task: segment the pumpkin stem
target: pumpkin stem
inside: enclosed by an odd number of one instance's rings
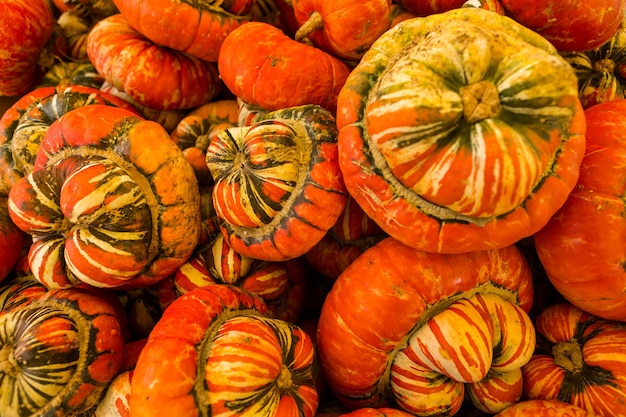
[[[319,12],[315,11],[309,16],[309,18],[296,32],[294,37],[296,41],[304,43],[308,45],[312,45],[312,42],[306,37],[311,33],[324,28],[322,16]]]
[[[283,365],[280,373],[277,379],[277,384],[280,390],[283,392],[291,390],[293,386],[293,379],[290,371],[287,367]]]
[[[19,368],[15,360],[14,353],[14,349],[8,345],[4,345],[0,350],[0,374],[5,374],[11,377],[16,378],[19,374]]]
[[[566,370],[573,373],[581,371],[583,369],[584,363],[582,349],[578,343],[571,341],[560,342],[553,346],[552,353],[555,363]]]
[[[468,123],[473,123],[496,116],[499,112],[501,108],[500,98],[497,89],[493,83],[488,81],[480,81],[461,88],[460,92],[463,108],[463,113],[464,117]]]
[[[615,63],[613,60],[606,58],[608,59],[603,59],[596,62],[595,62],[594,66],[594,70],[599,73],[604,73],[613,74],[615,69]]]

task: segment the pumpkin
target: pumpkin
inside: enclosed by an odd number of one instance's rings
[[[209,62],[217,62],[222,44],[229,33],[250,19],[245,13],[254,2],[250,1],[210,2],[201,3],[190,1],[164,0],[149,0],[145,1],[129,0],[113,0],[119,11],[134,29],[156,44],[164,46],[196,57]],[[146,10],[159,11],[154,13],[145,13]]]
[[[304,267],[298,258],[285,261],[261,261],[243,256],[234,251],[225,241],[223,235],[219,235],[206,245],[197,249],[192,257],[176,271],[172,278],[177,296],[184,294],[196,288],[217,284],[228,284],[237,286],[261,298],[267,306],[270,316],[294,323],[298,321],[304,305],[304,297],[306,296],[305,273]]]
[[[616,33],[604,44],[596,48],[586,51],[562,53],[562,56],[573,66],[579,80],[579,96],[584,109],[596,104],[617,99],[625,99],[626,73],[626,28],[622,24]]]
[[[226,87],[237,97],[247,103],[272,111],[290,107],[313,104],[318,105],[332,112],[336,109],[337,96],[350,72],[350,67],[343,61],[315,47],[298,42],[290,38],[280,29],[264,22],[248,22],[231,32],[223,42],[218,61],[219,73]]]
[[[221,87],[216,65],[202,60],[192,55],[172,49],[166,48],[149,40],[131,26],[125,15],[116,14],[98,21],[90,31],[87,40],[87,55],[96,69],[112,86],[125,93],[140,104],[153,109],[162,110],[190,109],[208,102],[218,94]]]
[[[229,285],[211,285],[190,291],[177,299],[168,307],[150,335],[138,359],[131,383],[130,407],[133,417],[187,416],[208,415],[215,416],[238,415],[272,416],[277,415],[295,415],[311,417],[316,413],[318,399],[312,370],[315,363],[315,353],[311,338],[296,325],[266,316],[267,309],[259,298]]]
[[[75,286],[83,283],[97,287],[145,286],[157,282],[173,272],[192,255],[200,234],[200,202],[198,186],[195,175],[179,149],[170,139],[168,133],[157,122],[147,121],[123,108],[95,104],[81,107],[66,113],[51,125],[43,140],[32,172],[13,186],[9,194],[9,212],[15,224],[34,238],[29,251],[29,264],[34,276],[50,288]]]
[[[295,17],[300,27],[294,36],[296,40],[310,39],[314,45],[327,52],[346,60],[359,60],[378,37],[390,27],[390,10],[391,0],[372,0],[356,2],[352,0],[348,0],[329,2],[318,0],[293,0],[292,3]]]
[[[331,390],[340,401],[351,409],[391,406],[416,415],[454,415],[461,408],[466,392],[471,389],[470,397],[481,409],[488,409],[492,414],[521,399],[521,368],[531,357],[535,344],[535,331],[527,314],[533,299],[532,275],[526,260],[516,246],[461,254],[442,254],[420,251],[389,237],[364,252],[343,271],[326,297],[319,317],[317,339],[319,360]]]
[[[444,12],[454,9],[459,8],[464,4],[466,0],[399,0],[398,3],[407,10],[417,16],[421,17]]]
[[[4,415],[25,416],[80,415],[96,406],[101,395],[118,372],[122,358],[123,340],[116,311],[108,302],[91,292],[73,288],[52,290],[44,293],[30,302],[0,313],[0,326],[3,330],[0,339],[0,366],[3,376],[0,383],[0,407]]]
[[[623,214],[626,206],[623,196],[626,192],[626,142],[623,133],[626,128],[626,100],[621,99],[598,104],[585,110],[588,129],[585,154],[580,170],[580,177],[575,187],[562,207],[550,220],[546,226],[534,235],[534,243],[540,260],[552,284],[567,300],[582,310],[603,318],[626,321],[626,294],[624,290],[626,275],[624,264],[626,253],[626,219]]]
[[[219,131],[228,127],[237,126],[239,119],[239,105],[235,99],[224,99],[207,103],[189,112],[179,121],[171,132],[170,137],[182,150],[186,158],[194,169],[196,176],[201,184],[212,184],[213,180],[206,164],[206,150],[213,136]]]
[[[365,211],[386,233],[410,246],[432,252],[455,253],[504,247],[531,235],[541,228],[565,201],[576,181],[584,150],[585,118],[578,96],[577,79],[570,65],[542,38],[506,17],[485,9],[466,7],[430,16],[402,21],[378,39],[350,75],[339,95],[337,117],[340,168],[348,191]]]
[[[0,39],[0,96],[20,96],[32,88],[39,80],[42,74],[42,70],[39,64],[40,56],[45,52],[48,42],[53,38],[54,16],[49,3],[45,0],[15,0],[0,3],[0,31],[2,35]]]
[[[481,8],[495,12],[501,15],[505,14],[504,8],[499,0],[466,0],[461,7],[476,7]]]
[[[134,371],[128,370],[119,373],[111,382],[102,398],[101,398],[93,412],[93,417],[127,417],[131,415],[129,403],[130,397],[131,383]]]
[[[622,0],[596,0],[590,1],[570,0],[566,1],[560,0],[500,0],[505,10],[506,15],[550,41],[559,51],[586,51],[600,46],[609,40],[617,31],[624,17],[626,2]]]
[[[570,404],[554,400],[525,400],[513,405],[494,416],[497,417],[525,417],[529,416],[538,417],[599,417],[599,415],[584,410]]]
[[[103,77],[97,72],[95,68],[90,62],[72,61],[61,60],[52,65],[45,73],[38,87],[68,87],[74,85],[84,86],[93,88],[100,89],[105,81]]]
[[[572,404],[592,413],[604,416],[619,417],[626,415],[626,328],[623,323],[602,319],[581,310],[568,303],[558,303],[545,308],[535,319],[538,344],[532,359],[522,368],[524,383],[524,397],[531,399],[557,400]]]
[[[314,246],[334,224],[345,207],[348,198],[341,177],[337,160],[337,132],[334,117],[330,112],[316,105],[303,105],[266,113],[252,126],[228,128],[219,132],[210,143],[206,153],[207,165],[215,182],[212,193],[215,211],[220,221],[219,225],[227,243],[235,252],[251,258],[270,261],[283,261],[299,257]]]
[[[70,9],[60,14],[56,21],[60,33],[64,38],[67,44],[67,53],[63,58],[66,60],[73,60],[73,62],[89,62],[87,51],[87,40],[89,32],[93,26],[94,22],[87,16],[83,16],[73,9]]]
[[[374,408],[369,408],[365,407],[351,412],[340,414],[341,417],[411,417],[414,415],[407,412],[397,409],[388,407]]]
[[[367,216],[353,198],[349,197],[345,208],[333,226],[319,242],[302,256],[311,269],[332,279],[336,279],[346,267],[352,263],[363,251],[374,245],[387,236],[374,221]]]
[[[124,108],[128,110],[135,111],[133,106],[118,98],[92,87],[73,85],[66,86],[62,85],[54,87],[43,87],[37,88],[24,95],[6,111],[0,119],[0,175],[3,180],[0,184],[0,194],[8,195],[9,190],[16,181],[32,172],[37,154],[42,140],[52,123],[68,111],[92,104],[99,104]]]
[[[6,196],[0,198],[0,252],[2,256],[0,260],[0,282],[7,278],[20,258],[26,242],[25,234],[14,224],[10,217],[8,209],[8,200]]]

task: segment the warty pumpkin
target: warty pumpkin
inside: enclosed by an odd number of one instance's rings
[[[524,397],[529,399],[556,400],[572,404],[588,412],[607,417],[626,417],[626,327],[623,323],[602,319],[581,310],[568,303],[558,303],[547,307],[535,318],[538,345],[530,361],[522,369],[524,385]]]
[[[442,254],[419,251],[389,237],[367,250],[343,271],[326,297],[318,322],[317,344],[320,363],[331,390],[340,401],[351,409],[390,406],[421,416],[454,415],[460,410],[467,391],[472,391],[468,397],[480,408],[495,413],[522,398],[521,367],[531,358],[535,345],[535,332],[527,312],[531,306],[533,297],[532,276],[525,258],[514,246],[488,251],[478,251],[461,254]]]
[[[334,113],[336,108],[337,96],[351,70],[345,62],[316,47],[307,45],[293,40],[280,29],[264,22],[249,22],[232,31],[226,38],[219,53],[218,67],[221,78],[228,89],[238,98],[251,105],[257,105],[269,111],[303,105],[318,105]]]
[[[165,47],[148,39],[134,28],[123,14],[116,14],[98,21],[90,31],[87,40],[87,55],[98,72],[114,87],[127,94],[134,100],[140,104],[153,109],[162,110],[189,109],[199,106],[213,99],[219,93],[221,86],[216,65],[184,52]],[[168,35],[171,39],[177,37]]]
[[[298,327],[287,322],[266,317],[267,309],[259,298],[230,285],[211,285],[191,291],[177,299],[168,307],[150,335],[138,359],[131,383],[130,408],[132,417],[155,417],[175,415],[179,417],[206,416],[292,416],[313,417],[317,409],[318,399],[314,381],[315,350],[310,337]]]
[[[3,416],[22,417],[32,417],[60,415],[80,415],[96,406],[101,395],[118,372],[122,358],[123,340],[116,311],[107,301],[91,292],[76,288],[47,291],[28,303],[0,312],[0,367],[2,374],[0,381],[0,406]]]
[[[626,208],[626,141],[623,133],[626,128],[626,100],[620,99],[594,105],[584,111],[588,128],[585,153],[580,170],[580,176],[575,187],[559,210],[544,227],[533,236],[535,248],[548,277],[555,288],[570,302],[579,308],[602,318],[626,321],[626,271],[625,267],[626,251],[626,219],[624,215]]]
[[[546,40],[508,18],[484,9],[467,7],[425,17],[402,21],[381,36],[364,56],[348,78],[338,97],[337,124],[339,131],[339,163],[347,189],[367,214],[388,234],[410,246],[433,252],[455,253],[504,247],[531,235],[541,228],[564,202],[576,182],[584,150],[585,118],[578,96],[577,80],[572,68]]]
[[[251,258],[270,261],[283,261],[299,257],[320,241],[337,220],[344,209],[348,198],[340,173],[337,158],[337,132],[334,115],[317,105],[305,105],[282,109],[264,114],[252,126],[234,127],[220,131],[210,143],[206,153],[207,165],[215,182],[212,193],[215,211],[220,221],[219,226],[226,241],[237,253]]]
[[[9,212],[15,224],[34,238],[29,253],[29,263],[34,276],[48,287],[55,288],[73,286],[84,283],[98,287],[144,286],[156,282],[172,273],[191,256],[200,235],[200,202],[198,186],[194,172],[162,126],[121,108],[101,105],[88,105],[68,112],[51,125],[40,146],[33,172],[16,183],[9,192]]]

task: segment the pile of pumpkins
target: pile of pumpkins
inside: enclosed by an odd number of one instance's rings
[[[223,0],[11,0],[0,3],[0,94],[6,104],[0,115],[0,416],[5,417],[83,416],[98,417],[282,417],[539,416],[626,417],[626,33],[624,0]]]

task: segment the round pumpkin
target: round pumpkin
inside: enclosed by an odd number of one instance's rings
[[[522,369],[524,384],[524,396],[529,399],[556,400],[572,404],[591,413],[607,417],[622,417],[626,415],[626,329],[621,322],[600,319],[575,307],[569,303],[558,303],[543,309],[535,319],[535,328],[537,332],[538,345],[532,358]]]
[[[626,321],[626,271],[623,264],[626,254],[626,219],[623,214],[626,209],[626,141],[623,133],[626,128],[626,100],[621,99],[598,104],[585,110],[588,129],[585,154],[580,170],[580,177],[575,187],[561,208],[550,220],[546,226],[534,235],[534,241],[538,256],[552,284],[567,300],[582,310],[603,318]]]
[[[317,409],[318,399],[314,383],[313,367],[315,362],[315,353],[311,338],[297,326],[266,316],[267,309],[259,298],[229,285],[211,285],[188,292],[170,304],[151,333],[138,359],[131,383],[130,407],[133,417],[153,417],[168,416],[189,417],[201,415],[287,415],[313,417]]]
[[[216,65],[186,53],[165,47],[150,40],[133,28],[124,15],[116,14],[98,21],[90,31],[87,40],[87,52],[89,59],[97,70],[112,86],[125,93],[138,103],[151,109],[162,110],[191,109],[210,101],[219,93],[221,86]]]
[[[303,105],[265,113],[252,126],[234,127],[220,131],[210,143],[206,153],[207,165],[215,182],[212,192],[215,211],[220,221],[219,226],[226,241],[235,252],[251,258],[270,261],[281,261],[298,258],[318,243],[335,223],[345,207],[348,197],[343,184],[337,160],[337,132],[334,117],[330,112],[317,105]]]
[[[46,45],[53,37],[54,18],[52,8],[47,0],[13,0],[0,3],[0,51],[0,96],[19,96],[25,93],[37,83],[42,75],[42,70],[39,64],[40,55],[44,52]]]
[[[101,395],[118,372],[121,363],[124,343],[116,311],[106,300],[89,291],[73,288],[47,291],[26,304],[20,305],[0,313],[0,326],[3,330],[0,340],[0,366],[3,376],[0,382],[0,407],[5,415],[18,416],[75,415],[88,411],[97,405]]]
[[[599,417],[599,415],[591,412],[588,412],[580,408],[570,404],[555,400],[525,400],[511,406],[494,416],[496,417],[526,417],[530,416],[537,417]]]
[[[337,124],[339,131],[339,162],[347,189],[367,214],[389,235],[412,247],[433,252],[456,253],[505,247],[533,234],[541,228],[565,201],[576,182],[584,150],[585,118],[578,96],[577,79],[571,67],[546,40],[506,17],[481,8],[465,7],[430,16],[402,21],[381,36],[364,56],[348,78],[338,97]]]
[[[32,172],[14,185],[9,194],[9,212],[15,224],[34,238],[28,254],[30,267],[35,277],[50,288],[68,287],[84,283],[98,287],[144,286],[157,282],[172,273],[191,256],[200,236],[200,201],[198,185],[193,171],[180,150],[170,139],[168,133],[157,122],[147,121],[123,108],[94,104],[75,109],[65,114],[50,126],[41,144]]]
[[[493,414],[521,398],[521,366],[529,360],[535,345],[535,333],[527,313],[532,303],[533,293],[531,272],[522,253],[513,246],[501,249],[460,254],[441,254],[419,251],[389,237],[367,250],[343,271],[326,297],[319,317],[317,338],[319,359],[330,389],[341,402],[351,409],[390,406],[418,415],[454,415],[461,408],[467,389],[472,391],[471,398]]]

